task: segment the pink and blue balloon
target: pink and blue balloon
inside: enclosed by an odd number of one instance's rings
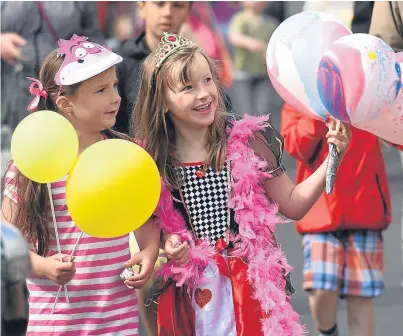
[[[324,54],[320,62],[317,74],[317,84],[320,97],[325,107],[336,119],[353,124],[367,122],[376,118],[393,104],[401,88],[401,75],[400,66],[396,61],[395,54],[391,47],[379,38],[366,34],[355,34],[343,37],[334,42]]]
[[[364,123],[358,123],[354,124],[355,127],[369,132],[379,137],[380,138],[395,144],[403,145],[403,91],[401,90],[397,98],[394,102],[390,107],[386,109],[375,118],[371,120]]]
[[[320,97],[316,80],[318,67],[324,53],[337,39],[353,34],[350,30],[330,14],[319,12],[303,12],[292,16],[279,25],[269,41],[266,56],[267,71],[274,87],[283,100],[304,114],[317,119],[327,119],[327,110]]]
[[[387,109],[386,109],[375,118],[369,121],[362,123],[354,124],[354,126],[358,128],[369,132],[374,134],[380,138],[395,144],[403,145],[403,90],[400,90],[399,94],[393,104]],[[403,65],[403,52],[400,52],[395,55],[397,63],[400,65]],[[397,86],[400,87],[402,83],[398,83]],[[400,66],[397,71],[400,73]]]

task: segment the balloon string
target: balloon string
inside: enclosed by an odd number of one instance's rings
[[[62,256],[60,243],[59,238],[57,226],[55,213],[53,200],[51,188],[51,184],[47,182],[47,186],[49,195],[51,209],[53,221],[54,228],[55,232],[57,247],[60,258],[60,261],[63,262],[62,259],[63,259]],[[67,291],[67,287],[65,284],[64,288],[66,300],[69,304],[68,292]]]
[[[81,232],[72,251],[70,255],[69,261],[70,263],[77,247],[79,242],[83,235],[83,232]],[[53,314],[55,308],[57,303],[58,299],[62,286],[60,285],[56,296],[54,304],[52,310],[51,314]]]

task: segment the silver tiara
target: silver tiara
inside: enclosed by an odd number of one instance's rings
[[[155,68],[157,71],[166,59],[171,55],[183,47],[190,46],[195,44],[194,42],[176,34],[164,32],[162,37],[155,52],[156,63]]]

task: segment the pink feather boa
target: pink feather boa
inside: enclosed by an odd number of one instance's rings
[[[196,245],[191,235],[186,228],[186,224],[180,213],[174,208],[172,196],[170,192],[163,182],[162,184],[160,200],[155,212],[160,228],[167,233],[174,233],[179,235],[182,241],[188,241],[190,247],[188,261],[186,265],[182,265],[172,261],[165,264],[158,270],[158,274],[165,279],[173,278],[178,286],[187,285],[189,290],[195,286],[200,285],[204,282],[202,275],[205,269],[208,265],[213,257],[215,252],[214,248],[208,241],[203,241]]]
[[[249,141],[253,138],[255,133],[264,130],[267,126],[269,116],[255,117],[245,115],[244,119],[234,122],[232,129],[229,129],[228,158],[231,162],[232,190],[229,206],[235,210],[235,219],[239,226],[239,235],[231,237],[238,242],[235,254],[246,258],[248,262],[248,279],[254,291],[254,298],[260,302],[262,308],[269,316],[262,321],[262,330],[264,335],[279,336],[297,336],[306,334],[306,329],[300,324],[298,314],[293,310],[285,290],[284,269],[287,274],[291,269],[282,251],[277,245],[273,234],[276,228],[276,224],[284,221],[278,214],[278,206],[268,200],[262,186],[264,180],[269,175],[263,171],[266,166],[266,162],[257,156],[249,145]],[[204,241],[197,245],[188,231],[184,219],[174,208],[171,194],[163,183],[161,197],[156,212],[161,229],[168,233],[174,233],[179,234],[182,240],[186,240],[190,243],[189,260],[186,265],[179,265],[171,260],[158,271],[165,279],[173,278],[178,286],[186,285],[190,289],[203,284],[203,272],[213,257],[214,249],[209,242]]]

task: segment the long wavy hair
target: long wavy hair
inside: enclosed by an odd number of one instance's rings
[[[50,240],[53,232],[48,224],[48,219],[50,207],[47,185],[38,183],[28,179],[23,175],[18,170],[15,179],[12,183],[16,188],[18,195],[18,204],[15,216],[14,224],[21,228],[22,232],[40,256],[47,256]],[[38,106],[37,110],[49,110],[59,112],[56,103],[57,95],[64,96],[74,95],[77,91],[82,83],[78,83],[70,86],[64,85],[60,88],[55,82],[54,78],[60,67],[65,57],[57,56],[57,50],[54,50],[46,57],[40,71],[39,78],[44,90],[49,94],[47,99],[41,97]],[[110,130],[106,130],[102,132],[107,138],[117,138],[130,140],[129,136]],[[3,179],[3,187],[7,187],[6,178],[8,168]],[[12,165],[12,160],[8,166]]]
[[[208,155],[205,161],[205,168],[209,166],[218,171],[222,169],[225,163],[227,138],[226,133],[226,121],[228,113],[225,108],[223,91],[218,76],[218,65],[206,55],[204,51],[195,45],[181,48],[167,58],[156,74],[155,67],[155,53],[150,54],[144,62],[141,77],[141,81],[138,94],[138,99],[132,115],[131,130],[131,135],[142,142],[144,147],[154,159],[165,183],[171,188],[179,188],[181,183],[180,179],[173,168],[180,164],[176,151],[176,137],[175,128],[169,113],[166,109],[164,88],[174,89],[178,82],[185,84],[191,77],[192,68],[194,67],[197,53],[201,54],[208,63],[212,74],[212,78],[218,90],[218,101],[217,110],[213,123],[209,126],[205,144]],[[182,70],[179,77],[174,75],[178,65]]]

